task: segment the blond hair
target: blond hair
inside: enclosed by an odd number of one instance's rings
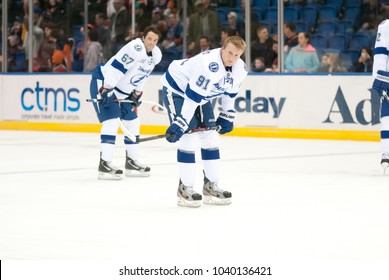
[[[246,46],[246,44],[244,40],[239,36],[229,36],[224,42],[222,48],[225,49],[228,43],[229,43],[233,44],[236,48],[241,49],[243,51],[245,50]]]

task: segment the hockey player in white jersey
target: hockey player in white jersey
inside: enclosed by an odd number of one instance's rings
[[[101,152],[98,170],[98,178],[117,180],[122,178],[123,171],[112,165],[113,156],[116,138],[120,123],[118,120],[119,117],[127,130],[138,137],[140,132],[140,121],[134,108],[141,104],[142,89],[145,81],[156,65],[161,61],[162,55],[160,49],[156,46],[160,37],[158,29],[151,27],[147,27],[144,31],[142,39],[138,38],[128,43],[122,48],[104,65],[99,65],[92,73],[92,79],[90,85],[90,94],[93,99],[102,101],[93,104],[98,118],[102,124],[100,136],[101,136]],[[126,152],[125,171],[125,176],[150,176],[150,167],[144,165],[139,162],[139,145],[127,137],[124,140]],[[117,100],[128,99],[131,103],[117,101]]]
[[[222,47],[201,53],[189,59],[173,61],[161,79],[163,86],[164,103],[169,113],[170,125],[166,132],[166,140],[173,143],[178,141],[177,159],[179,170],[179,184],[177,193],[179,206],[200,207],[202,200],[206,204],[231,204],[231,192],[223,190],[218,187],[220,172],[219,133],[224,134],[233,130],[233,122],[235,117],[234,102],[243,81],[247,75],[247,67],[240,57],[244,52],[246,45],[243,39],[237,36],[233,36],[226,39]],[[201,157],[203,165],[204,181],[202,195],[194,191],[196,169],[195,160],[195,153],[199,140],[201,145]],[[222,108],[216,120],[210,100],[221,97]],[[219,125],[219,131],[209,130],[185,135],[185,131],[202,127],[211,127]]]
[[[384,20],[378,27],[378,28],[374,51],[373,76],[375,78],[373,84],[373,90],[380,96],[381,104],[380,116],[381,124],[381,131],[380,135],[381,139],[381,153],[382,151],[381,164],[384,169],[384,175],[386,170],[389,165],[389,91],[388,93],[389,85],[389,20]]]

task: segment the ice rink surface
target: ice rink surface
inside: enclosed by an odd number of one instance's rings
[[[232,192],[234,201],[228,206],[215,206],[203,205],[197,209],[184,208],[176,206],[178,179],[175,144],[170,144],[163,139],[141,143],[141,161],[151,166],[152,176],[147,178],[125,178],[120,181],[101,181],[96,179],[99,156],[99,135],[92,133],[73,133],[14,131],[0,131],[0,148],[2,159],[0,163],[0,259],[67,260],[121,260],[143,264],[239,264],[252,265],[264,260],[270,263],[275,260],[283,262],[305,260],[331,261],[335,260],[366,261],[389,260],[389,174],[384,177],[380,163],[379,142],[338,141],[227,137],[221,137],[222,179],[219,186]],[[123,136],[119,135],[113,164],[123,167],[125,158]],[[198,169],[196,188],[200,193],[202,186],[201,160],[197,153]]]

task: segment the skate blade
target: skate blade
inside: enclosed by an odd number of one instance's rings
[[[130,170],[126,169],[125,172],[125,176],[128,177],[148,177],[150,176],[150,172],[141,172],[133,170]]]
[[[178,198],[178,200],[177,205],[183,207],[197,208],[201,206],[201,200],[193,201],[189,201],[182,198]]]
[[[119,174],[112,174],[99,172],[97,178],[100,180],[121,180],[122,178],[123,177]]]
[[[383,168],[383,174],[385,177],[386,173],[386,169],[389,167],[389,163],[388,162],[385,162],[381,163],[381,164]]]
[[[226,198],[222,199],[212,196],[205,196],[204,194],[203,198],[203,202],[204,204],[213,205],[228,205],[232,203],[232,202],[231,198]]]

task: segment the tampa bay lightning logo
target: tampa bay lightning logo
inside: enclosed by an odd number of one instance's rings
[[[132,77],[130,81],[131,85],[136,86],[138,86],[141,81],[147,76],[145,75],[136,75]]]
[[[137,52],[138,50],[138,52],[142,50],[142,46],[138,44],[137,43],[134,47]]]
[[[209,70],[212,72],[217,72],[219,69],[219,65],[215,62],[211,62],[209,65]]]

